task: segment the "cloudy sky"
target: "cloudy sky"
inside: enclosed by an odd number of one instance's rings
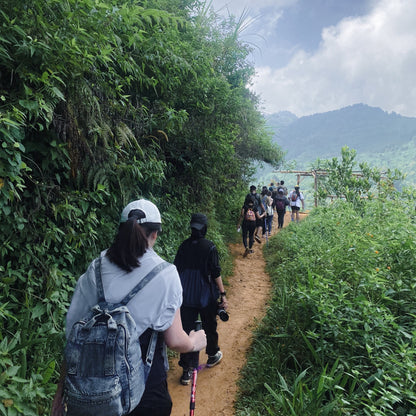
[[[402,115],[416,117],[416,0],[212,0],[212,6],[217,12],[225,14],[231,13],[238,17],[244,14],[250,23],[240,37],[256,47],[250,59],[254,62],[257,74],[252,88],[261,96],[263,112],[270,113],[288,110],[299,116],[335,110],[353,104],[362,103],[381,108],[389,112],[394,111]]]

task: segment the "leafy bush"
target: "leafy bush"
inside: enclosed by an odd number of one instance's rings
[[[277,162],[282,158],[279,148],[273,144],[257,106],[256,97],[245,88],[253,74],[253,66],[246,61],[250,48],[238,40],[235,22],[222,23],[197,0],[153,0],[142,2],[103,0],[35,0],[31,2],[3,0],[0,12],[0,213],[0,415],[46,415],[56,383],[64,340],[63,329],[64,318],[76,280],[90,261],[109,245],[117,228],[121,208],[132,200],[143,196],[156,202],[162,212],[163,231],[156,248],[165,259],[172,261],[179,243],[189,235],[189,218],[192,211],[206,212],[210,220],[210,236],[218,246],[225,274],[230,273],[231,263],[226,245],[237,197],[250,175],[250,165],[253,159]]]

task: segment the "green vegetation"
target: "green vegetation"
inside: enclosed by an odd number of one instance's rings
[[[370,165],[379,167],[383,171],[397,169],[407,173],[402,184],[409,185],[416,185],[416,137],[413,137],[413,139],[403,145],[392,144],[386,148],[386,151],[382,152],[360,153],[357,157],[359,160],[364,161]]]
[[[90,261],[112,241],[122,207],[128,202],[139,197],[150,198],[160,207],[163,218],[163,232],[157,246],[159,254],[171,261],[179,244],[189,232],[190,213],[197,210],[207,213],[210,223],[209,237],[218,245],[225,275],[232,269],[226,243],[251,175],[253,162],[262,160],[276,165],[282,157],[280,149],[272,143],[257,105],[257,98],[246,88],[255,70],[246,60],[251,49],[237,38],[243,22],[220,19],[209,11],[205,2],[189,0],[41,0],[27,1],[3,0],[0,12],[0,210],[1,221],[0,268],[0,415],[43,415],[48,413],[61,361],[64,317],[76,280]]]
[[[416,415],[416,274],[416,239],[415,192],[408,190],[400,193],[379,182],[377,197],[359,201],[354,197],[336,200],[333,204],[315,209],[303,222],[291,224],[271,239],[265,253],[267,268],[273,282],[273,293],[268,313],[256,332],[254,341],[240,385],[240,396],[237,402],[239,416],[257,415],[308,416],[326,415],[385,416]],[[342,194],[353,186],[357,195],[369,185],[364,181],[360,183],[347,171],[338,168],[348,165],[352,154],[343,148],[344,163],[334,164],[330,180]]]
[[[349,202],[351,202],[356,209],[361,209],[365,203],[365,199],[382,198],[389,197],[394,194],[395,188],[394,183],[403,179],[404,175],[398,169],[392,170],[388,169],[384,173],[378,168],[371,168],[368,163],[364,162],[359,163],[355,160],[357,155],[357,151],[346,146],[341,149],[341,157],[328,160],[317,160],[312,167],[316,172],[323,171],[328,174],[322,175],[317,174],[317,189],[315,195],[319,205],[327,203],[327,198],[331,196],[344,199]]]

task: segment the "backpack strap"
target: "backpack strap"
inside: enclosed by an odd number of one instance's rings
[[[98,258],[94,260],[96,285],[97,287],[98,303],[99,305],[103,304],[105,301],[104,291],[103,286],[101,274],[102,257],[100,255]]]
[[[169,266],[171,264],[165,261],[164,261],[155,266],[126,296],[120,303],[123,305],[127,305],[130,300],[147,284],[157,275],[163,270]]]
[[[128,302],[148,283],[158,274],[163,270],[171,264],[165,261],[164,261],[153,268],[122,300],[119,304],[123,305],[127,305]],[[97,290],[98,299],[98,303],[100,306],[106,302],[104,292],[101,274],[102,260],[101,256],[95,260],[95,274]]]
[[[147,351],[144,363],[148,368],[149,372],[152,365],[152,364],[156,347],[158,335],[158,331],[152,330],[152,333],[151,338],[149,342]]]

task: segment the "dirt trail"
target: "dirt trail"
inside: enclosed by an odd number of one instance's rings
[[[246,361],[246,353],[252,342],[252,332],[258,322],[265,315],[271,287],[269,276],[265,273],[265,262],[263,258],[262,249],[266,244],[266,239],[262,238],[262,244],[254,243],[254,253],[250,254],[245,258],[242,256],[243,246],[241,242],[230,247],[234,260],[234,274],[229,279],[229,284],[227,291],[230,319],[226,322],[218,321],[219,344],[224,357],[220,364],[212,368],[205,368],[198,372],[195,414],[199,416],[234,416],[234,405],[237,388],[236,383],[239,377],[239,373]],[[178,382],[183,370],[177,364],[177,359],[171,365],[168,376],[169,389],[173,402],[172,416],[189,416],[190,386],[183,386]],[[274,215],[272,235],[277,231],[277,215]],[[205,352],[200,352],[200,363],[205,363],[207,358]],[[285,218],[285,227],[290,221],[290,213],[287,211]]]

